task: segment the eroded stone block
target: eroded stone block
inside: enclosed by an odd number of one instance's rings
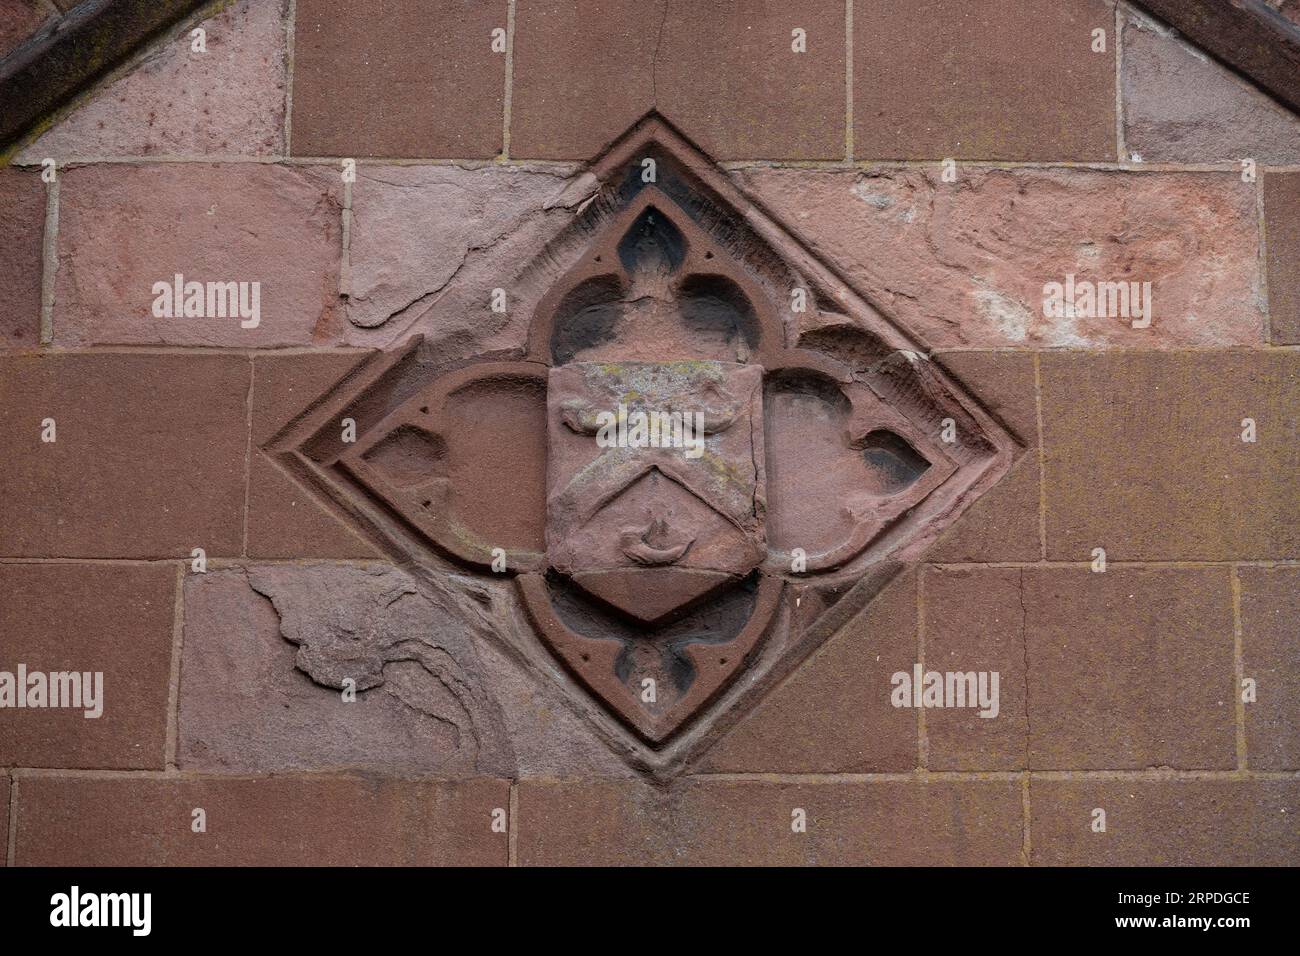
[[[1116,346],[1141,349],[1260,344],[1263,338],[1264,303],[1261,283],[1256,186],[1234,172],[1135,174],[1083,170],[961,169],[957,183],[943,183],[938,166],[931,170],[878,168],[863,172],[751,169],[734,172],[737,181],[866,293],[934,347],[1101,348]],[[1044,309],[1048,283],[1066,283],[1069,275],[1081,282],[1150,281],[1154,308],[1149,328],[1134,328],[1132,317],[1080,310],[1074,317],[1054,317]]]
[[[447,774],[621,775],[627,771],[557,695],[493,647],[494,633],[517,626],[495,593],[446,578],[431,579],[418,588],[414,577],[387,565],[322,563],[307,565],[260,565],[211,571],[186,578],[184,654],[181,685],[178,761],[184,769],[226,773],[301,771],[330,767]]]

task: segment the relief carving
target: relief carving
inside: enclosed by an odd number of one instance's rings
[[[507,288],[521,331],[515,352],[454,358],[419,336],[360,368],[267,448],[362,526],[418,578],[456,572],[510,580],[524,626],[500,637],[522,661],[563,686],[570,700],[628,761],[658,772],[673,772],[710,743],[845,620],[1005,471],[1020,449],[1005,429],[925,357],[924,349],[735,188],[725,174],[661,120],[652,116],[631,130],[583,178],[591,192],[567,228],[520,269]],[[343,442],[338,429],[344,417],[355,420],[357,441]]]

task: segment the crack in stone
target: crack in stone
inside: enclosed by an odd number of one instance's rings
[[[441,648],[433,648],[440,653],[436,657],[446,658],[447,664],[441,667],[436,661],[426,660],[421,647],[415,647],[405,656],[392,657],[384,663],[384,689],[404,706],[418,715],[432,719],[451,728],[455,734],[455,750],[463,750],[465,737],[470,741],[472,755],[476,757],[481,745],[479,729],[474,718],[473,691],[468,682],[459,674],[459,666],[451,655]],[[454,717],[437,710],[435,702],[428,700],[423,701],[406,692],[400,677],[390,677],[387,670],[403,663],[414,663],[455,701],[460,711]]]
[[[452,289],[458,277],[468,268],[479,261],[496,247],[519,233],[529,229],[552,215],[552,209],[568,210],[572,207],[558,203],[526,214],[503,227],[501,231],[484,240],[467,244],[456,265],[446,278],[434,288],[421,293],[405,305],[397,309],[377,323],[360,325],[349,316],[349,321],[361,328],[385,328],[391,325],[393,320],[415,310],[428,300],[428,307],[418,311],[408,323],[394,333],[394,339],[399,338],[425,317],[442,295]],[[582,202],[577,214],[594,198],[594,194]]]
[[[489,249],[505,238],[514,230],[509,228],[506,231],[482,244],[473,244],[467,245],[458,262],[446,279],[433,289],[422,293],[405,305],[392,312],[380,322],[368,327],[382,327],[387,325],[394,319],[403,315],[426,300],[433,298],[448,289],[465,267],[472,254]],[[421,312],[413,321],[419,321],[425,313]]]
[[[359,702],[366,691],[382,689],[411,713],[451,728],[455,754],[481,770],[482,756],[513,761],[498,710],[482,683],[473,676],[479,664],[468,629],[490,628],[489,612],[467,597],[431,582],[439,594],[428,593],[401,570],[348,568],[316,568],[331,579],[325,582],[299,579],[303,569],[250,569],[246,576],[252,590],[269,600],[278,618],[281,637],[298,647],[294,667],[319,686],[339,691],[353,682]],[[414,673],[401,665],[415,665]]]
[[[660,22],[653,51],[651,68],[652,74],[652,106],[657,110],[659,105],[657,87],[658,57],[669,12],[671,0],[664,0],[663,13]]]

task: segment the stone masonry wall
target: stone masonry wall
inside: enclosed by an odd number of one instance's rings
[[[1059,864],[1295,864],[1300,839],[1300,117],[1127,3],[1089,0],[817,0],[726,4],[667,0],[239,0],[208,6],[14,151],[0,181],[0,637],[0,670],[103,672],[104,711],[0,708],[0,859],[9,864],[454,864],[686,863]],[[653,109],[720,165],[736,188],[918,341],[1024,449],[1003,477],[757,701],[718,725],[717,739],[669,776],[652,775],[612,744],[560,665],[516,652],[529,629],[507,583],[439,566],[424,574],[268,449],[329,392],[417,334],[454,361],[522,347],[530,316],[487,307],[499,277],[558,238],[594,195],[585,165]],[[891,675],[923,668],[1000,674],[1000,715],[891,705]],[[155,283],[184,279],[261,282],[259,320],[155,315]],[[1045,284],[1075,280],[1151,282],[1150,319],[1045,315]],[[0,37],[30,32],[9,12]],[[348,703],[345,676],[368,673]]]

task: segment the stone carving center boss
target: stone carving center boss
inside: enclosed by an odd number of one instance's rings
[[[291,467],[315,480],[397,554],[433,574],[452,564],[488,576],[504,567],[535,636],[522,654],[550,653],[569,674],[570,693],[604,705],[606,732],[651,764],[703,745],[717,716],[743,707],[825,639],[816,618],[850,592],[860,606],[889,576],[872,573],[925,544],[977,494],[1002,475],[1018,448],[1003,428],[920,354],[923,349],[740,193],[724,174],[662,121],[652,116],[631,131],[592,167],[595,195],[566,230],[513,276],[511,313],[527,320],[518,352],[452,363],[419,339],[365,367],[338,387],[310,420],[277,446]],[[339,414],[356,418],[359,440],[343,446],[335,436]]]

